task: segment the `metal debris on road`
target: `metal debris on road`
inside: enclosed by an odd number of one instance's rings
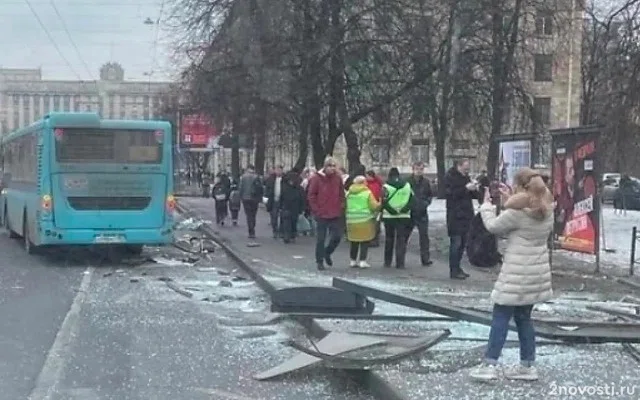
[[[179,287],[175,284],[172,282],[166,281],[165,284],[171,289],[177,293],[188,298],[192,298],[194,294],[190,292]]]
[[[211,221],[203,220],[192,218],[188,218],[184,220],[179,222],[174,225],[174,230],[188,230],[195,231],[207,224],[211,224]]]

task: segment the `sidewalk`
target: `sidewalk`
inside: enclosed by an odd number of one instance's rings
[[[428,267],[421,267],[417,241],[417,230],[413,233],[408,249],[406,261],[406,269],[383,268],[383,247],[371,248],[369,254],[369,262],[372,267],[368,269],[349,268],[348,244],[344,239],[333,256],[334,265],[325,271],[317,271],[314,258],[315,237],[300,236],[294,244],[284,244],[282,240],[273,239],[268,215],[262,207],[258,212],[255,240],[249,240],[244,215],[240,213],[238,227],[230,226],[230,220],[223,228],[211,223],[211,228],[230,243],[235,249],[244,254],[255,263],[273,267],[280,266],[292,270],[303,270],[309,274],[350,278],[368,278],[378,280],[411,283],[418,286],[422,282],[439,282],[438,287],[445,285],[454,288],[472,287],[476,290],[488,290],[492,287],[495,276],[493,272],[480,271],[463,262],[463,267],[471,276],[464,281],[449,280],[446,246],[443,241],[447,240],[446,233],[436,223],[430,227],[432,242],[432,265]],[[212,199],[194,198],[179,198],[180,204],[198,217],[209,222],[215,221],[214,205]],[[256,243],[260,246],[248,247],[248,243]]]

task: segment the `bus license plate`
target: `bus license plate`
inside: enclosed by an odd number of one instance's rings
[[[94,242],[100,244],[105,244],[122,243],[125,241],[123,236],[118,235],[100,235],[95,237]]]

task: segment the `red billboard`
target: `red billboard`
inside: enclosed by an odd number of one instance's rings
[[[584,133],[576,129],[552,131],[553,139],[552,145],[553,157],[552,171],[553,177],[553,192],[556,203],[555,214],[555,239],[560,245],[562,249],[591,254],[597,254],[599,250],[599,208],[597,179],[599,172],[597,168],[598,160],[598,132],[584,129]]]
[[[203,114],[193,114],[183,116],[181,120],[180,137],[180,145],[183,147],[205,148],[218,134],[213,122],[209,117]]]

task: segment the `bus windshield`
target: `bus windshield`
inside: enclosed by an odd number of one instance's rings
[[[108,163],[157,164],[162,162],[163,155],[162,146],[164,132],[159,136],[155,130],[129,130],[107,129],[64,128],[66,129],[56,129],[55,142],[55,149],[56,161],[60,163]]]

